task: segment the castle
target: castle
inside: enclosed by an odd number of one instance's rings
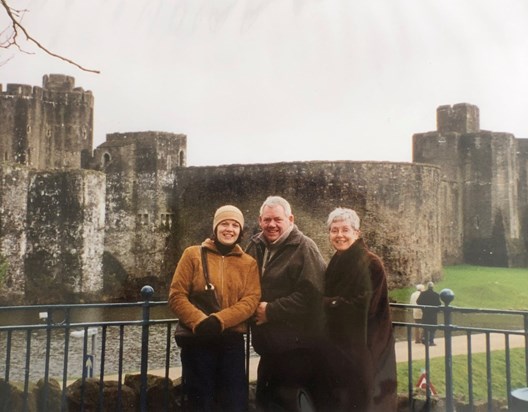
[[[413,135],[413,163],[338,161],[302,162],[201,167],[186,167],[186,135],[161,132],[108,133],[105,143],[93,149],[93,119],[94,99],[92,93],[75,86],[74,77],[53,74],[44,76],[42,87],[12,84],[0,89],[0,148],[3,160],[0,166],[0,251],[8,270],[0,281],[0,300],[5,303],[41,303],[135,299],[141,286],[148,283],[164,299],[177,260],[186,246],[199,242],[211,233],[212,212],[222,204],[233,203],[240,207],[246,218],[245,237],[257,231],[258,208],[269,194],[280,194],[291,201],[298,227],[316,241],[327,259],[332,254],[324,223],[329,212],[336,206],[347,206],[357,210],[362,219],[362,233],[370,247],[383,258],[389,275],[389,286],[396,287],[441,277],[442,265],[464,263],[498,266],[526,266],[528,262],[528,191],[528,141],[506,134],[480,130],[478,107],[467,104],[439,107],[437,111],[437,131]]]

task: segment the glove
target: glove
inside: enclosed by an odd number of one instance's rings
[[[197,325],[195,329],[195,335],[219,335],[222,330],[222,326],[218,318],[214,316],[209,316]]]
[[[323,303],[325,308],[336,308],[344,304],[350,303],[350,302],[343,298],[339,296],[334,296],[336,297],[324,297],[323,299]]]

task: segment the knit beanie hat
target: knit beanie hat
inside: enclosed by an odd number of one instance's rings
[[[217,209],[214,216],[213,223],[213,230],[215,230],[218,224],[223,220],[230,219],[234,220],[240,224],[241,230],[244,225],[244,218],[242,213],[237,207],[230,205],[226,205]]]

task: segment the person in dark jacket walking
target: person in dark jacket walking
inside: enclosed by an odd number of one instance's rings
[[[324,356],[330,369],[329,378],[326,382],[329,386],[328,391],[331,395],[330,402],[324,410],[345,412],[354,411],[371,411],[395,412],[397,405],[396,391],[397,387],[395,351],[386,275],[381,259],[369,250],[360,235],[360,219],[354,210],[346,208],[337,208],[328,215],[329,240],[336,251],[329,263],[325,276],[324,304],[327,322],[326,329],[329,343]]]
[[[322,294],[325,263],[314,241],[302,233],[295,224],[290,204],[283,198],[278,196],[270,196],[263,203],[260,210],[259,223],[261,232],[253,236],[247,250],[249,254],[256,258],[260,272],[262,297],[255,314],[255,323],[252,329],[252,345],[260,357],[257,373],[257,385],[256,398],[257,406],[261,411],[274,410],[274,404],[284,408],[281,404],[281,395],[294,393],[297,388],[305,388],[315,397],[314,393],[318,388],[315,378],[319,375],[318,358],[315,354],[315,347],[322,332]]]
[[[423,314],[422,323],[429,325],[435,325],[424,328],[424,333],[423,344],[427,341],[430,346],[435,346],[434,338],[437,322],[438,307],[442,304],[438,293],[434,291],[434,282],[428,282],[427,289],[421,293],[417,300],[417,304],[431,306],[423,308]]]

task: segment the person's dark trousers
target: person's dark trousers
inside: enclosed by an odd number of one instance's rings
[[[190,411],[207,411],[244,412],[248,410],[248,385],[245,368],[245,348],[243,334],[228,334],[212,338],[206,342],[199,342],[181,347],[181,358],[184,382],[184,389],[188,398]]]
[[[435,343],[434,341],[436,328],[431,326],[424,328],[424,334],[422,340],[423,343],[428,342],[429,345],[435,345]]]
[[[317,359],[314,350],[309,349],[298,349],[280,353],[266,354],[261,354],[257,372],[256,402],[258,411],[273,411],[284,410],[284,406],[280,402],[285,402],[290,390],[294,395],[296,389],[303,388],[307,390],[312,400],[317,404],[318,393],[317,395],[318,383]]]

